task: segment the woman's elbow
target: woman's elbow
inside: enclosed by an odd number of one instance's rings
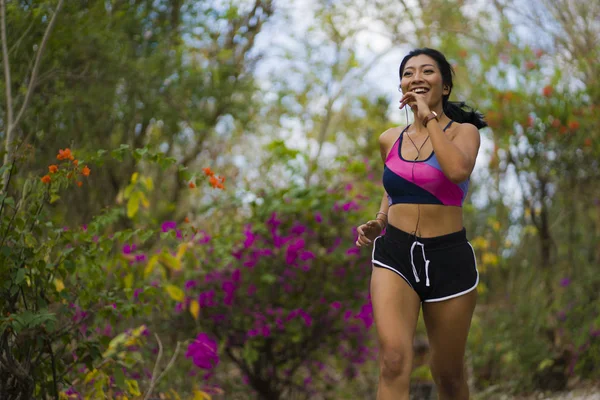
[[[460,168],[455,168],[450,171],[447,175],[448,179],[455,184],[459,184],[465,181],[469,178],[471,173],[471,168],[462,167]]]

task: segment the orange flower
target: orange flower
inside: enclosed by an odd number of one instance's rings
[[[589,138],[586,138],[584,142],[584,146],[589,147],[593,146],[592,145],[592,139],[588,137]]]
[[[224,189],[224,186],[216,177],[212,176],[211,175],[209,182],[210,180],[210,183],[213,188]]]
[[[58,166],[56,165],[50,165],[48,168],[50,173],[56,173],[58,170]]]
[[[532,61],[528,61],[525,63],[525,67],[527,70],[531,70],[536,68],[536,63]]]
[[[74,161],[73,159],[73,165],[74,163],[75,167],[77,167],[79,162],[76,158]]]
[[[196,188],[196,186],[194,182],[192,181],[190,181],[188,185],[190,189],[192,189]]]
[[[83,183],[84,182],[78,181],[77,183],[78,187],[82,187]]]
[[[51,182],[51,179],[49,175],[46,175],[42,177],[41,180],[44,184],[47,184]]]
[[[548,97],[550,97],[553,93],[554,90],[552,86],[550,85],[548,85],[544,87],[542,91],[543,96]]]
[[[580,125],[581,124],[577,121],[571,121],[569,124],[569,129],[574,130],[575,130],[579,129]]]
[[[88,175],[89,177],[91,170],[87,167],[89,166],[85,166],[82,170],[81,173],[82,175],[87,177]]]
[[[562,122],[558,119],[553,119],[552,123],[552,127],[556,128],[560,127],[561,123]]]
[[[64,160],[68,159],[70,160],[74,160],[74,156],[72,154],[70,149],[68,148],[64,149],[60,149],[58,154],[57,157],[58,160]]]
[[[203,167],[203,171],[207,177],[208,176],[212,177],[214,176],[214,172],[208,167],[204,168]]]
[[[185,217],[184,220],[185,223],[189,223],[190,221],[188,217]]]
[[[221,183],[224,183],[226,178],[222,176],[218,176],[218,180],[219,179]]]

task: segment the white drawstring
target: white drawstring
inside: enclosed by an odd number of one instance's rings
[[[415,279],[416,283],[420,282],[420,280],[415,266],[414,261],[413,251],[416,245],[422,246],[421,247],[422,251],[423,259],[425,262],[426,285],[426,286],[430,286],[430,282],[428,274],[429,265],[430,261],[426,259],[426,257],[424,249],[424,244],[418,241],[414,241],[412,245],[410,250],[412,269],[413,267],[413,272]]]

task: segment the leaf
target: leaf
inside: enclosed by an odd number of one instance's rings
[[[212,397],[207,393],[200,390],[195,389],[193,393],[194,395],[193,400],[212,400]]]
[[[276,278],[274,275],[270,274],[263,274],[261,277],[261,281],[270,284],[272,284],[276,282]]]
[[[124,280],[124,284],[125,288],[130,289],[132,288],[134,279],[134,275],[132,273],[128,273],[125,277]]]
[[[125,384],[125,376],[124,374],[121,366],[117,365],[115,369],[114,368],[113,376],[116,384],[118,388],[124,388]]]
[[[152,178],[151,177],[147,177],[143,180],[144,184],[149,191],[152,191],[154,187]]]
[[[181,269],[181,264],[180,260],[170,254],[170,253],[164,252],[160,254],[160,261],[170,269],[174,271],[180,271]]]
[[[169,295],[172,299],[178,302],[183,302],[185,299],[185,295],[183,291],[178,287],[174,285],[170,284],[166,286],[165,285],[165,289]]]
[[[150,204],[148,200],[143,192],[139,192],[140,201],[141,201],[143,207],[147,209],[148,207],[149,209]]]
[[[146,278],[153,272],[154,268],[158,262],[159,260],[159,256],[157,255],[153,255],[149,260],[144,270],[144,278]]]
[[[20,285],[23,281],[25,278],[26,269],[24,268],[20,268],[17,272],[15,280],[15,284],[18,285]]]
[[[188,246],[187,243],[183,243],[179,245],[175,258],[178,260],[181,260]]]
[[[190,312],[196,321],[197,320],[198,320],[200,310],[200,306],[198,301],[196,300],[192,300],[190,303]]]
[[[84,380],[84,384],[86,384],[88,383],[95,378],[98,373],[98,370],[96,369],[94,369],[87,374],[86,375]]]
[[[129,199],[127,205],[127,215],[129,218],[133,218],[137,213],[139,209],[140,201],[140,199],[139,192],[134,192]]]
[[[134,172],[132,175],[131,179],[131,183],[134,184],[137,182],[139,175],[139,173],[138,172]]]
[[[54,280],[54,287],[56,287],[56,291],[59,293],[63,291],[65,289],[65,285],[62,279],[57,278],[55,279]]]
[[[134,396],[141,396],[141,393],[139,389],[138,382],[134,380],[126,380],[125,382],[127,386],[129,393]]]

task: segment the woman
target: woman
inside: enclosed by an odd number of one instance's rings
[[[380,349],[380,373],[377,400],[408,400],[410,375],[412,367],[412,344],[421,305],[430,346],[431,370],[441,400],[465,400],[470,397],[464,369],[464,356],[468,333],[476,301],[479,277],[474,253],[463,226],[462,206],[468,190],[470,175],[474,167],[480,144],[479,130],[487,125],[481,115],[469,109],[463,104],[448,101],[453,85],[453,70],[443,54],[436,50],[425,48],[412,51],[403,60],[400,66],[401,92],[400,108],[410,106],[414,114],[414,123],[403,128],[390,128],[379,137],[382,160],[384,164],[383,185],[386,190],[374,219],[358,227],[357,247],[373,245],[372,258],[371,296]]]

